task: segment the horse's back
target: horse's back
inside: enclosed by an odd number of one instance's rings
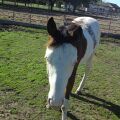
[[[75,19],[72,21],[72,22],[77,24],[81,26],[83,30],[83,34],[84,34],[86,38],[88,35],[86,37],[86,32],[89,32],[87,33],[91,35],[88,37],[93,37],[91,38],[96,40],[93,40],[99,43],[100,37],[100,28],[99,23],[96,19],[89,17],[79,17]],[[94,33],[94,37],[93,35]],[[87,37],[86,39],[88,39]]]
[[[72,22],[77,24],[81,26],[83,30],[84,37],[86,38],[87,44],[87,48],[84,56],[81,61],[81,63],[83,63],[87,61],[91,55],[95,50],[98,45],[99,45],[100,37],[100,29],[98,21],[96,19],[89,17],[79,17],[75,19],[72,21]]]

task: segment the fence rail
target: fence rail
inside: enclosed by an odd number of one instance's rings
[[[8,20],[17,22],[17,23],[30,24],[37,26],[37,25],[40,26],[38,25],[46,26],[48,19],[50,16],[54,16],[55,20],[56,21],[58,25],[63,24],[65,16],[68,22],[72,21],[72,19],[76,18],[76,15],[71,14],[67,14],[63,12],[62,13],[57,12],[57,14],[55,13],[50,13],[46,10],[45,10],[41,12],[40,9],[38,12],[35,8],[35,12],[34,9],[29,9],[29,11],[25,11],[20,8],[10,9],[7,8],[7,9],[0,7],[0,19],[3,20]],[[112,37],[114,33],[117,37],[118,38],[120,38],[120,20],[119,16],[118,18],[113,18],[112,16],[108,18],[101,17],[97,17],[96,15],[96,19],[97,18],[99,22],[101,27],[101,31],[104,33],[107,33],[107,35],[110,35],[111,33]],[[81,16],[80,14],[79,16]]]

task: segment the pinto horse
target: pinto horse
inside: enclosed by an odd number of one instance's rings
[[[81,64],[85,63],[86,65],[85,72],[79,86],[76,91],[77,94],[80,93],[83,88],[86,79],[88,74],[89,73],[92,66],[92,59],[97,46],[98,46],[100,39],[100,29],[98,21],[96,19],[89,17],[79,17],[73,20],[70,24],[65,26],[61,26],[57,29],[56,24],[52,16],[48,21],[47,26],[47,30],[49,35],[49,39],[47,47],[45,56],[47,65],[47,71],[49,80],[50,88],[48,96],[48,103],[47,107],[57,108],[61,108],[62,112],[62,120],[66,120],[67,118],[68,102],[70,95],[72,89],[74,84],[76,72],[79,64]]]

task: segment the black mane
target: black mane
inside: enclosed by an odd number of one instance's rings
[[[78,35],[80,39],[81,36],[82,38],[82,31],[81,30],[82,28],[74,23],[72,23],[66,26],[61,26],[59,27],[57,32],[55,36],[51,38],[53,39],[49,40],[51,41],[49,45],[50,46],[56,46],[66,43],[70,43],[72,44],[76,43],[77,39],[78,41]],[[74,35],[69,34],[71,33],[74,33]],[[79,28],[81,29],[78,29]]]

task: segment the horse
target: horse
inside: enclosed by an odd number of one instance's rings
[[[100,27],[99,23],[96,19],[89,17],[78,17],[74,19],[73,20],[70,24],[57,27],[53,17],[50,17],[47,23],[47,31],[49,35],[49,38],[48,43],[46,49],[45,57],[46,61],[47,71],[49,81],[50,89],[48,95],[48,101],[46,106],[49,108],[51,107],[55,109],[59,108],[60,109],[61,107],[62,115],[62,120],[66,120],[67,118],[68,104],[70,96],[75,80],[76,72],[79,64],[85,64],[85,72],[79,86],[76,91],[76,95],[83,91],[82,90],[84,86],[85,82],[90,71],[92,66],[92,59],[93,57],[100,40]]]

